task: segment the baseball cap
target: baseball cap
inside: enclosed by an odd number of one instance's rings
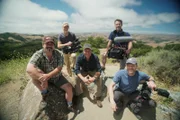
[[[87,49],[87,48],[92,50],[91,45],[92,44],[85,43],[83,47],[83,49]]]
[[[130,63],[131,64],[137,64],[137,62],[135,58],[129,58],[126,62],[126,64]]]
[[[44,44],[49,42],[53,42],[55,45],[55,42],[53,38],[49,36],[45,36],[42,40],[43,45]]]

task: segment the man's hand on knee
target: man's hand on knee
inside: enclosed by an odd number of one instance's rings
[[[115,111],[117,110],[117,106],[115,102],[110,102],[112,110]]]

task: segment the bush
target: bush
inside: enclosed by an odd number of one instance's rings
[[[173,50],[180,51],[180,44],[166,44],[164,47],[165,50]]]
[[[135,57],[144,56],[145,55],[152,50],[152,47],[148,45],[145,45],[144,42],[140,41],[135,42],[137,43],[133,43],[133,48],[131,52],[131,56]]]
[[[84,40],[80,43],[83,43],[81,44],[88,43],[92,45],[92,47],[97,48],[106,48],[107,44],[107,42],[104,38],[100,37],[88,37],[88,38]]]
[[[92,45],[92,52],[97,55],[101,54],[100,53],[99,48],[106,48],[107,44],[107,41],[103,40],[105,39],[101,37],[89,37],[85,40],[81,41],[81,46],[84,47],[82,46],[86,43],[88,43]],[[81,50],[80,48],[80,52],[78,54],[83,51],[83,47]]]
[[[170,85],[180,84],[180,76],[179,78],[180,72],[180,56],[179,52],[175,51],[159,50],[160,51],[155,50],[149,53],[145,56],[139,58],[138,61],[140,62],[138,62],[140,69],[144,69],[144,70],[148,71],[148,73],[152,75],[159,80],[160,80],[167,83],[172,84]]]

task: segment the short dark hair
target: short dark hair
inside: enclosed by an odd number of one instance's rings
[[[118,21],[122,24],[120,25],[123,25],[123,21],[121,19],[117,19],[113,22],[116,23],[114,22]]]

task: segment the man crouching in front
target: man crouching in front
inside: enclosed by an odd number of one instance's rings
[[[135,99],[139,93],[139,92],[140,91],[136,90],[139,84],[142,83],[147,82],[149,89],[150,87],[153,91],[156,87],[156,83],[155,85],[153,78],[146,74],[146,73],[137,70],[137,62],[135,58],[130,58],[126,61],[126,65],[127,69],[121,70],[118,71],[115,75],[112,81],[109,86],[109,98],[112,110],[113,110],[114,114],[114,116],[118,115],[120,113],[124,110],[126,106],[129,101]]]
[[[58,87],[59,87],[65,91],[66,93],[66,98],[68,106],[68,109],[73,112],[75,112],[75,111],[72,104],[72,98],[73,94],[72,91],[72,87],[70,83],[66,80],[64,76],[62,76],[61,71],[63,66],[64,60],[63,55],[59,50],[55,49],[55,42],[53,38],[48,36],[47,36],[42,39],[42,47],[44,48],[34,53],[29,62],[26,70],[32,79],[33,84],[41,91],[42,99],[44,101],[46,97],[48,92],[47,87],[48,89],[48,83],[52,83]]]

